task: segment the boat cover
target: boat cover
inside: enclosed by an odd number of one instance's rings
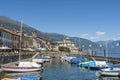
[[[41,67],[41,65],[36,63],[37,62],[20,62],[18,66],[19,67]]]

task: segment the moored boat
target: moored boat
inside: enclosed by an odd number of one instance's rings
[[[16,80],[18,79],[8,78],[4,78],[1,80]]]
[[[62,56],[61,59],[62,60],[69,62],[70,62],[71,58],[72,59],[77,57],[67,56]]]
[[[87,61],[77,63],[77,66],[83,67],[87,66],[85,65],[91,62],[92,61],[88,61],[86,60]]]
[[[50,62],[51,61],[51,57],[49,56],[42,56],[38,59],[40,59],[44,62]]]
[[[38,71],[42,69],[42,66],[41,65],[34,62],[19,62],[19,64],[18,65],[10,66],[2,66],[2,70],[8,72],[27,72]]]
[[[16,78],[4,78],[1,80],[41,80],[41,77],[36,76],[32,76],[24,75],[25,76],[21,76]]]
[[[99,72],[98,70],[98,73],[101,77],[102,76],[120,76],[120,68],[118,67],[112,67],[110,68],[101,69]]]
[[[100,76],[99,79],[102,80],[120,80],[120,77],[112,76]]]
[[[40,78],[36,76],[27,76],[25,75],[20,77],[17,79],[24,80],[40,80]]]
[[[35,63],[43,64],[44,63],[43,59],[37,59],[39,58],[35,59],[32,59],[32,62],[37,62]]]
[[[84,63],[84,67],[88,68],[89,69],[100,70],[101,69],[111,67],[105,62],[107,61],[98,61],[94,60],[96,61],[91,61],[85,64]]]
[[[70,63],[78,63],[83,62],[87,60],[86,58],[78,57],[76,58],[72,58],[70,61]]]

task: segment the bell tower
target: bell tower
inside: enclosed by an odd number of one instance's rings
[[[32,37],[36,38],[37,36],[37,35],[36,31],[33,31],[32,33]]]

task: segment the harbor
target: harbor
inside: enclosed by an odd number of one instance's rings
[[[120,0],[1,0],[0,11],[0,80],[120,80],[120,21]]]
[[[117,74],[112,73],[111,75],[111,68],[114,64],[118,64],[120,60],[120,58],[109,56],[108,55],[108,51],[107,47],[102,47],[104,48],[103,53],[104,51],[104,56],[98,56],[96,50],[94,50],[94,46],[91,45],[93,45],[92,42],[88,45],[87,43],[88,48],[84,49],[84,45],[81,42],[80,38],[75,38],[77,39],[79,44],[78,44],[70,39],[71,38],[67,36],[63,36],[63,40],[61,41],[56,41],[48,39],[39,35],[38,34],[36,31],[32,31],[31,34],[31,36],[26,34],[23,30],[23,24],[21,20],[20,25],[20,31],[16,30],[10,31],[12,30],[5,29],[3,25],[0,25],[1,33],[1,43],[0,52],[1,50],[0,57],[0,68],[1,66],[0,73],[0,78],[3,80],[10,80],[8,79],[17,80],[57,80],[77,80],[81,79],[86,80],[92,79],[93,80],[101,80],[99,75],[103,75],[103,73],[105,73],[104,75],[108,75],[108,74],[113,76],[113,74],[118,77],[120,77],[119,68],[112,68],[113,69],[115,69],[116,73]],[[86,77],[83,77],[83,74],[88,75],[90,75]],[[105,68],[110,72],[106,72],[106,70],[101,70]],[[10,36],[11,38],[11,40],[9,40],[9,38]],[[96,46],[98,46],[98,45],[96,42]],[[8,36],[9,33],[9,37]]]
[[[79,80],[79,78],[85,80],[89,80],[89,78],[92,78],[92,80],[105,80],[100,78],[105,78],[103,77],[98,77],[96,74],[96,70],[91,70],[83,67],[79,67],[75,64],[71,64],[65,61],[61,61],[61,56],[64,56],[68,55],[71,56],[78,57],[82,57],[90,59],[91,57],[86,55],[87,56],[83,55],[81,56],[80,53],[72,54],[71,55],[67,53],[62,53],[63,54],[61,55],[61,53],[54,52],[55,53],[51,52],[49,53],[39,53],[33,54],[30,56],[26,58],[25,57],[24,55],[24,59],[20,60],[23,61],[33,61],[31,60],[39,57],[42,56],[49,56],[53,59],[49,62],[47,62],[43,64],[44,67],[42,71],[36,72],[30,73],[31,74],[27,73],[25,74],[15,73],[15,76],[26,75],[33,75],[33,73],[36,75],[39,75],[40,79],[43,80],[55,80],[60,76],[62,77],[59,79],[56,80],[58,80],[62,80],[60,79],[66,80],[71,80],[76,79],[74,80]],[[106,58],[101,56],[92,56],[93,59],[94,58],[96,60],[106,60]],[[111,58],[111,62],[117,63],[119,62],[114,62],[120,59],[119,58],[107,57],[107,60],[110,60]],[[3,66],[8,65],[12,65],[18,63],[18,61],[14,61],[16,62],[11,62],[3,64]],[[14,77],[14,74],[8,74],[6,73],[4,74],[8,76],[6,77],[10,77],[10,76]],[[84,77],[81,75],[86,74],[90,76]],[[3,72],[0,68],[1,73]],[[59,76],[55,75],[58,74]],[[2,73],[1,75],[3,75]],[[89,74],[93,74],[91,75]],[[80,74],[81,76],[79,76]],[[72,71],[74,72],[71,72]],[[118,78],[119,80],[119,77]]]
[[[91,77],[92,78],[95,80],[98,79],[98,76],[96,76],[96,71],[90,70],[92,69],[99,70],[105,68],[111,67],[111,65],[108,65],[108,62],[118,64],[120,60],[120,58],[107,56],[108,54],[107,47],[103,47],[104,56],[98,56],[96,50],[94,50],[94,46],[93,46],[92,42],[89,44],[87,44],[88,48],[84,49],[85,44],[84,46],[82,42],[80,41],[84,39],[76,38],[79,44],[78,44],[70,39],[71,38],[67,36],[63,36],[63,40],[61,41],[57,41],[51,40],[47,38],[40,36],[36,31],[32,31],[31,34],[31,36],[26,34],[27,33],[23,32],[23,24],[21,20],[20,25],[20,31],[16,30],[16,29],[12,31],[8,29],[7,29],[2,25],[0,25],[1,33],[1,44],[0,51],[1,51],[0,55],[0,59],[1,73],[3,73],[5,74],[0,74],[2,75],[1,78],[6,78],[10,76],[12,76],[9,78],[13,78],[12,74],[4,73],[5,72],[10,72],[14,73],[14,78],[18,80],[19,80],[19,78],[23,79],[24,78],[29,78],[33,77],[37,79],[34,80],[38,80],[38,78],[45,80],[49,80],[51,79],[53,80],[59,78],[56,76],[61,76],[61,77],[69,80],[69,78],[75,80],[79,79],[79,78],[84,80],[84,78],[75,75],[79,75],[83,73],[81,70],[81,64],[82,66],[84,65],[85,71],[89,71],[90,73],[84,73],[86,74],[91,74],[91,73],[94,74],[87,77],[87,78]],[[80,68],[80,72],[77,72],[79,74],[69,72],[75,69],[77,69],[74,71],[78,71],[79,67]],[[38,72],[37,74],[33,75],[29,72]],[[61,70],[60,68],[63,68],[64,72],[63,70],[62,72],[66,74],[61,74]],[[69,70],[65,72],[65,68]],[[52,77],[52,75],[54,75],[57,77]],[[9,38],[10,36],[11,38],[11,40],[9,40]],[[117,76],[119,76],[119,73],[117,73]],[[34,76],[38,74],[40,76]],[[72,78],[71,76],[70,78],[71,74],[72,74],[73,74]],[[51,78],[49,78],[45,76],[49,76]],[[50,74],[49,71],[49,67],[50,68]],[[98,47],[98,44],[95,45]],[[22,73],[22,74],[18,74],[18,73]],[[28,72],[29,73],[31,74],[28,75]],[[59,73],[58,75],[55,74]],[[67,77],[63,76],[66,75]],[[85,63],[85,66],[84,64],[82,63]],[[51,72],[52,69],[53,72]],[[27,73],[25,74],[23,74],[23,73]],[[68,66],[67,68],[65,67]],[[8,36],[9,33],[9,37]],[[46,70],[47,68],[47,72]]]

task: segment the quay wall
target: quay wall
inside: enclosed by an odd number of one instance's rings
[[[17,61],[19,60],[19,54],[17,53],[0,53],[0,65],[3,64],[1,65],[5,64]],[[31,56],[32,56],[36,53],[32,52],[27,52],[23,53],[23,51],[20,55],[21,60],[24,59],[31,58]]]
[[[60,58],[62,56],[67,56],[65,55],[72,56],[81,57],[85,57],[89,59],[92,59],[93,58],[97,60],[104,60],[116,63],[120,63],[120,58],[108,57],[96,56],[92,56],[82,55],[79,53],[74,54],[66,53],[61,52],[63,53],[59,52],[29,52],[27,53],[22,53],[21,56],[21,60],[27,59],[31,60],[34,55],[36,55],[35,59],[36,58],[40,58],[38,57],[42,56],[46,55],[44,56],[49,56],[53,58]],[[1,65],[6,64],[18,61],[19,59],[19,55],[17,54],[3,54],[5,55],[1,54],[0,55],[0,64],[3,64]],[[39,53],[37,56],[36,53]]]
[[[66,56],[66,55],[70,56],[83,57],[84,57],[91,60],[94,58],[95,60],[99,60],[103,61],[103,60],[115,63],[120,63],[120,58],[109,57],[95,56],[81,55],[80,53],[74,54],[65,53],[55,52],[44,52],[40,53],[42,52],[37,52],[38,53],[40,54],[38,55],[34,58],[39,58],[41,56],[45,56],[43,55],[48,56],[49,56],[53,58],[60,58],[62,56]],[[6,54],[2,55],[4,54],[1,55],[0,53],[0,66],[3,65],[11,65],[17,62],[18,62],[19,58],[18,54],[14,54],[10,55]],[[32,52],[28,53],[23,53],[21,56],[22,59],[20,60],[25,61],[31,61],[33,56],[36,55],[36,52],[35,52],[30,53]],[[0,67],[0,73],[2,71]]]
[[[93,55],[95,56],[92,56],[88,55],[90,56],[86,55],[82,55],[79,53],[72,54],[68,53],[62,53],[58,52],[60,53],[56,52],[49,52],[47,53],[41,53],[41,55],[47,55],[53,57],[53,58],[56,57],[58,58],[59,57],[68,55],[69,56],[82,57],[84,57],[91,60],[94,58],[95,60],[99,60],[104,61],[102,60],[115,63],[120,63],[120,58],[111,57],[97,56]]]
[[[89,54],[89,56],[87,55],[75,54],[71,54],[71,56],[73,56],[80,57],[78,56],[84,57],[91,60],[94,58],[95,60],[99,60],[104,61],[102,60],[115,63],[120,63],[120,58],[110,57],[99,56],[95,56],[94,54],[94,56],[90,56]]]

